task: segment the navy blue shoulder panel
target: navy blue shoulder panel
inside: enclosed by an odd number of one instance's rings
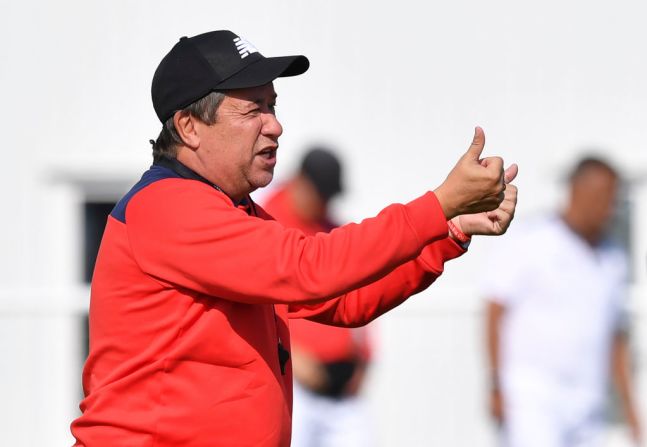
[[[168,178],[183,178],[178,174],[169,168],[157,165],[153,165],[149,170],[144,173],[142,177],[120,201],[115,206],[110,215],[121,222],[125,223],[125,218],[126,208],[130,200],[140,191],[154,182]]]

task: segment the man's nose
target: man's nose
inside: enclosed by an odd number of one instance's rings
[[[262,130],[262,134],[277,140],[281,135],[283,131],[282,126],[276,116],[272,113],[264,113],[263,116],[263,125]]]

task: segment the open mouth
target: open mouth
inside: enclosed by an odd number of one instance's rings
[[[262,150],[258,154],[258,155],[268,160],[273,160],[276,156],[277,149],[270,148]]]

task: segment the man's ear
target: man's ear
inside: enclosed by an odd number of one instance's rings
[[[200,139],[195,124],[196,118],[189,113],[179,111],[174,113],[173,119],[175,128],[178,135],[184,144],[194,151],[200,146]]]

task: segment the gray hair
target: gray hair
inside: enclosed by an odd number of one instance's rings
[[[164,123],[157,140],[150,140],[153,150],[153,158],[155,162],[163,157],[172,158],[176,158],[177,154],[177,147],[183,143],[174,125],[173,115]],[[187,113],[205,123],[210,125],[216,123],[217,111],[225,96],[225,93],[214,91],[189,105],[180,111],[182,113]]]

